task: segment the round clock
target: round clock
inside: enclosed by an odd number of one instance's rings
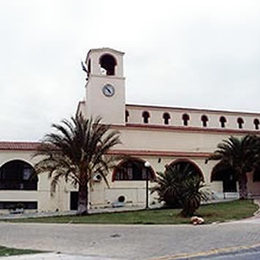
[[[104,95],[108,97],[112,97],[114,95],[115,91],[114,87],[112,85],[108,84],[106,84],[103,88],[102,90]]]

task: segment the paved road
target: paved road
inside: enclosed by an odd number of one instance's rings
[[[182,254],[195,256],[198,252],[206,252],[211,253],[213,249],[220,249],[234,247],[238,249],[242,246],[248,246],[260,244],[260,218],[255,219],[229,223],[206,225],[202,226],[180,225],[176,226],[172,225],[90,225],[60,224],[0,223],[0,245],[21,248],[39,249],[73,254],[123,259],[172,259],[178,255]]]

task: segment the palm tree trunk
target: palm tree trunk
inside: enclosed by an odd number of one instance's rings
[[[88,186],[83,185],[79,185],[78,200],[78,204],[77,215],[87,215],[88,213]]]
[[[246,199],[247,199],[248,195],[247,184],[247,174],[245,173],[240,173],[239,176],[238,180],[239,182],[239,196],[241,200]]]

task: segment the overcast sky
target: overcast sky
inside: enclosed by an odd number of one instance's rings
[[[184,107],[249,111],[260,111],[260,0],[254,0],[102,0],[0,0],[0,30],[1,36],[0,47],[0,140],[38,140],[51,130],[50,125],[75,114],[77,104],[84,96],[85,76],[80,67],[80,61],[84,60],[89,48],[110,47],[125,52],[124,65],[126,80],[127,103],[151,104]]]

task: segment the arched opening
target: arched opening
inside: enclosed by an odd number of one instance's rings
[[[101,73],[104,75],[110,76],[111,75],[115,75],[115,67],[117,64],[116,60],[112,55],[108,54],[105,54],[101,56],[100,61]]]
[[[129,120],[129,111],[127,109],[125,112],[125,122],[128,122]]]
[[[149,112],[145,111],[142,113],[143,121],[143,123],[149,123],[149,119],[150,115]]]
[[[190,119],[188,114],[183,114],[182,118],[183,122],[184,127],[185,126],[188,126],[188,123],[189,119]]]
[[[146,168],[144,165],[145,162],[143,160],[136,158],[130,158],[132,159],[125,160],[120,163],[115,169],[112,176],[112,181],[119,181],[117,180],[124,181],[135,181],[146,180],[146,176],[148,173],[148,179],[151,180],[155,178],[155,173],[151,167]]]
[[[208,117],[206,115],[202,115],[201,119],[203,127],[207,127]]]
[[[33,167],[29,164],[28,163],[21,160],[15,160],[5,163],[0,169],[0,190],[37,190],[37,186],[38,178]]]
[[[91,72],[91,59],[89,59],[87,67],[87,73],[90,74]]]
[[[258,119],[254,119],[254,123],[256,131],[257,130],[259,130],[259,120]]]
[[[221,128],[225,128],[225,126],[226,122],[227,122],[225,117],[223,116],[221,116],[219,122],[220,120]]]
[[[222,164],[223,163],[217,163],[213,168],[211,175],[211,182],[216,181],[222,181],[223,188],[223,192],[237,192],[237,186],[236,184],[237,180],[235,172],[232,168],[231,166]]]
[[[167,125],[168,125],[170,120],[170,114],[166,112],[163,114],[164,124]]]
[[[237,120],[239,130],[240,129],[244,128],[243,127],[244,122],[242,118],[239,117]]]
[[[190,172],[191,175],[189,176],[196,176],[200,177],[201,181],[205,182],[204,181],[204,177],[202,172],[198,166],[193,162],[187,159],[178,159],[174,161],[169,165],[171,166],[175,166],[180,167],[178,168],[184,171],[182,172]]]

